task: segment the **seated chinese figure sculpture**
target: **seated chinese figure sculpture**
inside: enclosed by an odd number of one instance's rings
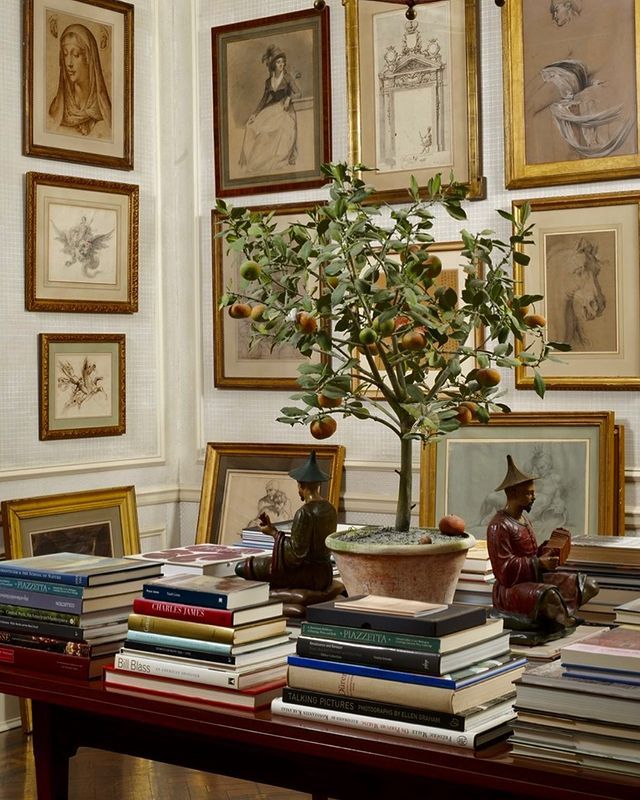
[[[530,511],[535,499],[535,477],[521,472],[508,454],[506,476],[496,491],[505,490],[507,504],[492,517],[487,529],[488,551],[496,581],[493,588],[493,604],[498,614],[504,618],[505,626],[512,629],[512,640],[535,644],[565,635],[577,625],[576,612],[579,606],[598,593],[597,582],[582,573],[559,572],[560,552],[546,541],[539,546],[526,512]]]

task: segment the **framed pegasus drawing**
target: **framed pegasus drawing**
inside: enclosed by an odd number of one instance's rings
[[[638,298],[640,294],[640,191],[515,201],[512,206],[517,219],[527,204],[531,209],[530,222],[534,223],[531,244],[523,247],[532,260],[527,266],[515,263],[514,276],[524,294],[543,295],[543,300],[535,302],[534,310],[545,318],[548,340],[568,343],[571,349],[537,368],[547,387],[582,390],[638,389],[640,385],[640,318],[638,314]],[[527,356],[534,353],[537,337],[516,343],[516,354],[523,362],[516,370],[516,387],[520,389],[534,388],[535,371],[526,365]]]
[[[135,185],[29,172],[27,176],[26,197],[26,260],[25,301],[27,310],[99,313],[131,313],[138,310],[138,234],[139,188]]]

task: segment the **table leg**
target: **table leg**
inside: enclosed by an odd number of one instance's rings
[[[60,714],[55,706],[41,701],[32,702],[33,724],[33,742],[38,800],[68,800],[69,757],[74,753],[76,748],[71,745],[68,728],[61,717],[64,713]]]

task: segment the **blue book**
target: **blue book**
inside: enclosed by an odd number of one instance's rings
[[[524,666],[527,662],[526,658],[507,656],[486,660],[445,675],[438,676],[390,670],[372,666],[330,661],[303,657],[291,654],[288,658],[288,665],[330,672],[334,672],[411,684],[416,684],[456,690],[481,682],[495,676]]]
[[[117,558],[93,556],[74,553],[53,553],[39,556],[4,561],[0,562],[0,577],[15,577],[55,583],[85,586],[112,584],[134,579],[161,575],[162,563],[137,560],[133,558]]]
[[[143,597],[158,600],[210,608],[227,609],[232,610],[267,603],[269,599],[269,584],[265,582],[247,580],[234,576],[197,575],[192,573],[179,573],[154,580],[145,584],[143,588]]]
[[[16,606],[24,606],[52,611],[57,611],[67,613],[82,613],[83,598],[59,596],[53,594],[43,593],[14,589],[7,589],[0,587],[0,604],[4,604]]]
[[[127,640],[132,643],[140,643],[180,647],[196,651],[200,651],[221,654],[231,654],[232,648],[231,644],[226,644],[205,640],[188,638],[131,629],[127,631]]]
[[[26,579],[19,577],[0,577],[0,590],[18,590],[28,592],[34,592],[40,594],[54,595],[67,598],[81,598],[84,596],[85,588],[81,586],[76,586],[65,584],[51,583],[39,580]]]

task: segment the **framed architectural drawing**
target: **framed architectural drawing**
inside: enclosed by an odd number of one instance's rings
[[[331,103],[329,57],[329,7],[320,10],[312,9],[212,28],[213,98],[216,196],[243,195],[313,187],[325,183],[320,166],[331,160]]]
[[[292,518],[300,505],[296,481],[287,474],[307,459],[311,451],[315,450],[320,469],[330,476],[330,480],[322,485],[323,495],[338,509],[341,487],[345,450],[343,446],[321,445],[217,443],[216,443],[207,443],[196,536],[196,542],[232,543],[240,541],[242,528],[259,524],[258,517],[261,512],[266,512],[274,523]]]
[[[546,318],[548,340],[567,342],[572,347],[569,352],[558,353],[556,359],[547,361],[538,368],[548,387],[566,389],[637,389],[640,385],[640,316],[638,312],[640,289],[640,192],[622,192],[610,194],[573,196],[513,202],[514,215],[520,215],[526,202],[531,208],[530,222],[534,223],[532,235],[533,243],[523,248],[532,259],[526,267],[515,263],[514,276],[524,294],[542,294],[545,298],[536,305],[536,311]],[[516,387],[523,389],[533,388],[533,371],[525,365],[516,369]],[[523,344],[516,341],[516,355],[523,355]],[[535,347],[535,343],[526,341],[525,346]]]
[[[227,249],[225,242],[216,235],[221,232],[222,220],[214,209],[212,217],[213,244],[212,248],[213,264],[214,364],[214,384],[219,388],[263,389],[295,391],[300,388],[296,380],[299,366],[304,360],[296,348],[283,344],[271,349],[266,341],[251,343],[251,319],[231,319],[227,309],[219,309],[219,300],[230,287],[242,290],[242,280],[238,272],[243,260],[242,252]],[[273,211],[275,224],[280,228],[305,219],[305,211],[317,205],[312,203],[298,203],[251,209],[266,214]]]
[[[487,525],[494,513],[504,506],[504,493],[495,491],[506,471],[506,455],[511,454],[519,467],[525,472],[540,477],[536,482],[536,501],[529,515],[540,542],[556,527],[565,527],[577,534],[614,534],[618,532],[619,475],[616,471],[616,443],[613,412],[515,412],[493,415],[489,424],[472,423],[464,426],[432,445],[423,447],[421,459],[420,524],[433,525],[444,515],[453,513],[464,518],[468,532],[485,539]]]
[[[39,334],[40,374],[40,440],[121,435],[125,433],[125,334]]]
[[[486,197],[485,182],[481,172],[479,101],[478,23],[479,3],[475,0],[447,0],[415,6],[416,18],[410,21],[405,16],[406,9],[394,3],[369,0],[343,0],[346,18],[350,145],[351,161],[376,171],[365,173],[364,179],[379,190],[374,199],[400,202],[409,200],[406,189],[413,174],[421,186],[439,172],[446,182],[452,172],[456,181],[469,184],[469,198]]]
[[[117,0],[24,0],[24,154],[121,169],[133,169],[133,5]]]
[[[509,0],[503,11],[503,54],[505,126],[505,167],[507,188],[514,188],[628,178],[640,175],[640,156],[638,136],[640,57],[640,0],[619,0],[614,3],[603,3],[598,0]]]
[[[135,185],[28,172],[26,185],[25,300],[27,310],[99,313],[131,313],[138,310],[138,245],[139,187]]]

